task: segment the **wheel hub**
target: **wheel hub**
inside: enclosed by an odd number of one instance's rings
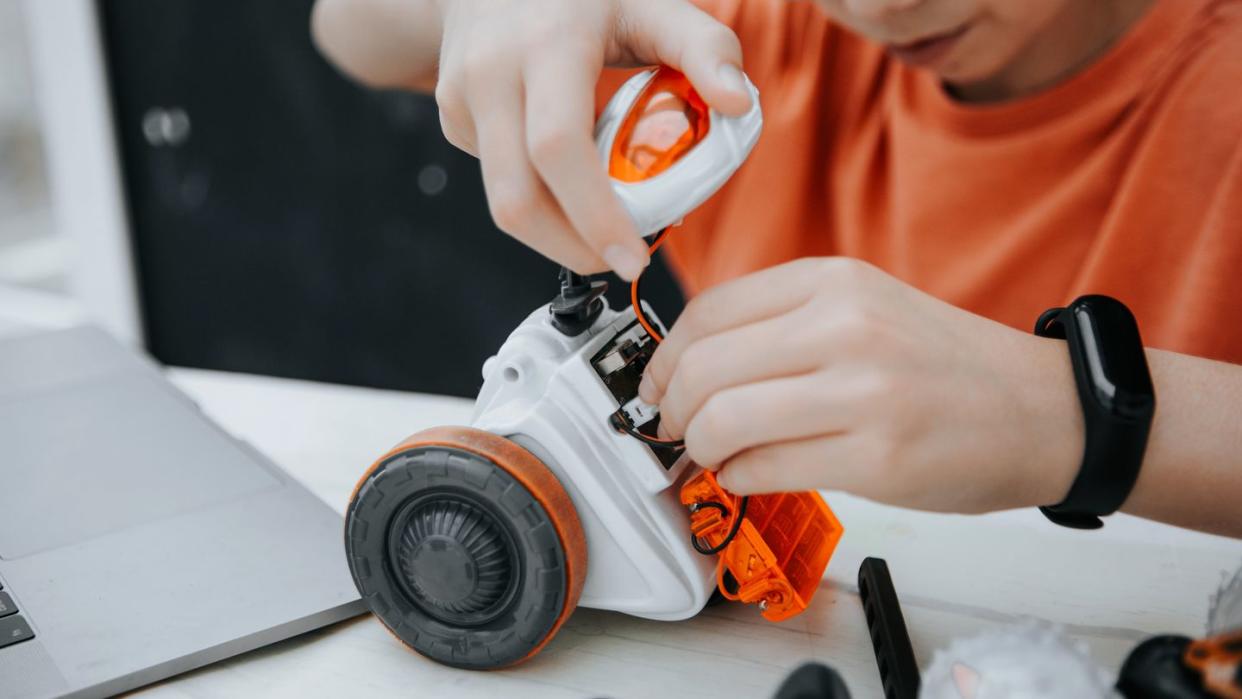
[[[483,623],[501,611],[514,586],[515,571],[514,548],[507,532],[486,509],[459,497],[441,495],[420,497],[395,519],[393,534],[397,536],[395,561],[399,578],[413,599],[427,612],[448,623],[465,625]]]

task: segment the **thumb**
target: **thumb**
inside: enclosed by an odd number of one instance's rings
[[[709,106],[726,115],[739,116],[751,108],[751,98],[741,71],[742,55],[740,43],[733,31],[710,15],[684,0],[658,1],[631,2],[625,9],[625,21],[629,42],[636,58],[644,62],[665,64],[682,72]]]

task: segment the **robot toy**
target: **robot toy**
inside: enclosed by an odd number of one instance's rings
[[[440,427],[413,434],[375,462],[359,481],[346,512],[345,548],[350,569],[365,603],[397,638],[421,654],[447,665],[476,669],[504,667],[531,657],[546,645],[577,606],[613,610],[651,619],[678,620],[697,615],[717,588],[727,598],[755,604],[768,620],[779,621],[802,611],[808,605],[843,529],[817,492],[785,493],[738,498],[722,489],[712,475],[691,463],[680,443],[655,437],[659,410],[638,400],[636,388],[665,329],[632,289],[633,306],[617,312],[602,297],[606,285],[562,269],[560,295],[525,319],[484,365],[482,386],[470,426]],[[596,124],[596,139],[617,193],[644,237],[664,231],[718,189],[746,158],[759,135],[762,120],[757,92],[751,84],[751,112],[731,119],[708,108],[681,74],[663,67],[634,76],[613,98]]]

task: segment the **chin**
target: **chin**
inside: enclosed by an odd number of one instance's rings
[[[1002,71],[1002,65],[995,61],[967,60],[963,58],[956,58],[946,65],[935,70],[937,77],[945,83],[956,88],[967,89],[977,86],[985,85],[995,80]]]

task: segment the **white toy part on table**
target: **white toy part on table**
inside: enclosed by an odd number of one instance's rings
[[[570,338],[554,328],[546,305],[528,316],[483,367],[484,383],[477,400],[471,427],[507,437],[528,450],[551,470],[571,497],[586,536],[589,563],[579,606],[612,610],[650,619],[677,620],[691,617],[703,608],[716,585],[715,558],[695,553],[689,541],[688,515],[677,494],[690,461],[683,456],[667,469],[643,442],[609,428],[608,418],[619,409],[616,401],[592,365],[592,358],[629,326],[637,327],[632,309],[617,312],[605,307],[588,331]]]

